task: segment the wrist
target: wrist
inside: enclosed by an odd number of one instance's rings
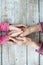
[[[35,42],[30,38],[27,38],[27,44],[31,46],[36,49],[39,49],[40,48],[40,44],[39,44]]]
[[[32,43],[32,39],[31,38],[27,38],[27,45],[30,45],[31,47]]]
[[[35,28],[33,27],[28,27],[28,33],[30,34],[34,32],[35,30]]]
[[[33,32],[37,32],[41,31],[41,27],[40,24],[32,27],[33,29],[32,28]]]
[[[31,33],[37,32],[41,31],[41,25],[40,24],[35,26],[29,27],[28,28],[28,32]]]

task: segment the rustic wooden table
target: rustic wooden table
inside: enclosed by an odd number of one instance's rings
[[[0,22],[6,20],[10,21],[8,22],[12,24],[17,24],[21,23],[29,26],[36,25],[38,23],[42,22],[43,20],[43,0],[0,0]],[[27,46],[21,46],[7,43],[3,44],[5,45],[0,45],[0,65],[43,65],[43,56],[38,54],[39,53],[35,52],[35,49],[31,47]],[[39,40],[43,41],[43,34],[36,33],[31,35],[32,39],[33,39],[37,42],[39,42]]]

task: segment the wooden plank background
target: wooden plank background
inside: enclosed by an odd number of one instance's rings
[[[27,25],[28,26],[32,26],[37,24],[38,23],[43,22],[43,0],[0,0],[0,23],[2,21],[3,22],[7,20],[9,23],[13,24],[17,24],[21,23]],[[0,45],[0,65],[43,65],[43,56],[38,54],[39,53],[35,52],[35,50],[33,47],[25,46],[21,46],[7,43],[3,44],[5,45]],[[39,42],[39,40],[43,41],[43,34],[35,33],[36,34],[32,34],[31,37],[33,39],[37,42]]]

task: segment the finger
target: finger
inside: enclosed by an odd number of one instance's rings
[[[8,43],[10,43],[13,44],[11,43],[15,44],[15,42],[11,40],[9,40]]]
[[[10,25],[9,28],[10,30],[21,31],[21,29],[16,27],[12,25]]]
[[[18,24],[18,25],[15,26],[18,27],[23,27],[21,26],[26,27],[28,26],[22,24]]]
[[[23,31],[19,32],[13,32],[10,36],[14,37],[20,35]]]
[[[24,33],[20,34],[20,36],[26,36],[26,32],[22,32]]]
[[[21,31],[21,29],[19,28],[14,27],[14,30],[17,31]]]
[[[16,38],[10,37],[10,41],[11,40],[16,43],[19,41],[15,39]]]
[[[19,37],[16,37],[16,39],[20,41],[20,40],[23,41],[23,38]]]
[[[25,37],[16,37],[16,39],[23,41],[27,40],[26,39]]]
[[[10,35],[13,33],[15,33],[15,31],[12,31],[7,34]]]
[[[10,38],[12,41],[19,45],[22,45],[23,42],[18,40],[15,38]]]

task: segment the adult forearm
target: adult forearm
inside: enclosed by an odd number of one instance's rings
[[[30,27],[30,33],[38,32],[41,31],[41,25],[39,23],[38,25]],[[28,30],[29,32],[29,28],[28,26]]]
[[[41,44],[40,44],[36,42],[30,38],[27,38],[28,40],[26,44],[30,45],[31,46],[36,49],[39,49]]]

